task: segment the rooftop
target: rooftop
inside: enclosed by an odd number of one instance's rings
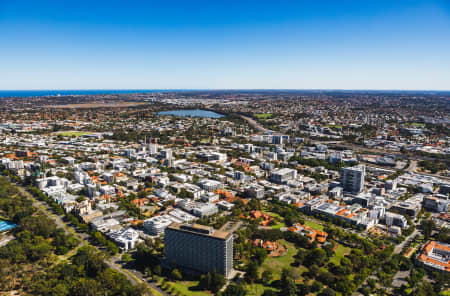
[[[198,224],[182,224],[174,222],[167,228],[171,229],[189,232],[212,237],[220,239],[226,239],[231,235],[233,235],[231,233],[219,230],[214,230],[214,228],[209,226],[206,226]]]

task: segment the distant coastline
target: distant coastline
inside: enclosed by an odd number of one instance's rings
[[[130,94],[138,94],[166,92],[166,93],[181,92],[228,92],[232,93],[236,92],[261,93],[343,93],[351,93],[372,94],[376,93],[383,94],[396,94],[394,95],[405,94],[446,95],[450,94],[450,90],[372,90],[330,89],[89,89],[85,90],[82,89],[78,90],[0,90],[0,98],[6,98],[21,97],[25,98],[34,97],[57,96],[84,95],[107,95]]]
[[[182,90],[165,90],[135,89],[131,89],[109,90],[102,90],[97,90],[0,90],[0,98],[17,97],[36,97],[51,96],[55,96],[62,95],[60,96],[75,95],[98,95],[121,94],[146,93],[165,92],[176,92]]]

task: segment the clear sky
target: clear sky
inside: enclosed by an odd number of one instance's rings
[[[281,0],[259,1],[233,0],[163,0],[159,1],[145,0],[53,0],[0,0],[0,89],[213,89],[397,89],[450,90],[450,0],[357,0],[310,1]]]

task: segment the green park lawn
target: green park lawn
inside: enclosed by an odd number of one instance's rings
[[[294,244],[291,243],[284,240],[279,240],[279,242],[287,248],[287,254],[283,256],[279,257],[267,257],[262,265],[258,271],[262,274],[266,269],[272,272],[274,280],[279,280],[281,275],[282,269],[287,268],[291,268],[291,265],[295,260],[294,256],[297,254],[297,250]],[[304,267],[301,267],[296,269],[298,269],[300,273],[306,270]]]
[[[342,126],[340,125],[327,125],[327,127],[332,128],[338,129],[342,129]]]
[[[302,266],[298,267],[299,268],[290,266],[295,260],[294,256],[297,254],[297,249],[294,244],[291,243],[284,240],[279,240],[279,242],[287,248],[287,254],[283,256],[279,257],[267,257],[264,262],[259,269],[260,274],[267,270],[271,271],[273,276],[273,280],[280,280],[281,274],[284,268],[290,269],[291,268],[297,269],[300,275],[308,269]],[[255,296],[259,296],[263,294],[264,290],[270,289],[271,290],[277,291],[277,289],[273,287],[264,285],[260,283],[255,283],[248,286],[247,284],[245,288],[248,294],[246,295]]]
[[[286,227],[285,223],[281,222],[276,222],[275,224],[271,225],[270,226],[271,229],[280,229],[284,227]]]
[[[277,218],[282,219],[280,215],[279,214],[274,212],[262,211],[262,212],[271,216],[275,218]]]
[[[169,286],[173,287],[173,289],[177,292],[182,295],[191,296],[204,296],[211,295],[210,293],[196,289],[199,283],[198,281],[179,281],[175,282],[168,282]]]
[[[334,263],[335,265],[339,265],[340,263],[340,261],[345,255],[350,254],[351,250],[351,249],[340,244],[338,244],[338,246],[336,250],[334,255],[330,258],[330,262]]]
[[[259,119],[266,119],[271,118],[273,114],[271,113],[262,113],[258,114],[254,114],[255,117]]]
[[[313,229],[322,231],[324,230],[324,226],[310,220],[305,220],[305,226],[307,226],[313,228]]]
[[[57,132],[53,133],[56,135],[60,135],[65,137],[69,137],[76,136],[76,137],[81,136],[86,134],[90,134],[93,132],[79,131],[59,131],[61,132]]]
[[[280,292],[278,290],[272,287],[268,286],[263,286],[265,285],[258,283],[254,283],[256,284],[250,284],[245,286],[245,291],[246,289],[247,293],[246,295],[251,296],[260,296],[263,294],[264,290],[272,290],[276,292]]]
[[[272,212],[263,211],[263,213],[267,214],[273,217],[278,221],[273,224],[274,225],[270,225],[270,228],[275,229],[281,229],[282,227],[286,227],[285,223],[282,221],[284,220],[279,214]]]

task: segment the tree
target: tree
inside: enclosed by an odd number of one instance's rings
[[[321,249],[317,248],[314,249],[309,251],[304,260],[304,265],[308,267],[314,264],[320,266],[321,266],[326,263],[325,262],[327,258],[327,255],[325,251]]]
[[[264,284],[268,284],[272,279],[273,276],[271,271],[270,270],[266,270],[262,273],[261,278],[261,279]]]
[[[162,269],[160,265],[156,265],[153,270],[153,273],[159,276],[161,276],[162,272]]]
[[[148,267],[146,267],[144,271],[144,273],[147,277],[151,277],[152,275],[152,270]]]
[[[173,269],[171,273],[171,277],[173,280],[177,280],[178,281],[182,279],[182,275],[180,271],[177,269]]]
[[[199,286],[206,290],[211,288],[211,274],[209,273],[205,274],[207,275],[202,275],[200,279]]]
[[[37,245],[33,245],[30,250],[30,259],[34,261],[37,260],[41,259],[49,255],[51,251],[51,248],[49,244],[45,242],[43,242]]]
[[[65,284],[59,283],[52,288],[51,295],[58,296],[64,296],[69,295],[69,291],[68,287]]]
[[[99,283],[93,279],[80,278],[74,285],[72,295],[77,296],[95,296],[99,294],[101,288]]]
[[[327,244],[323,246],[322,245],[322,249],[326,252],[328,257],[331,257],[334,253],[334,249],[335,243],[329,243],[331,244]]]
[[[262,296],[277,296],[277,293],[273,290],[267,289],[263,292]]]
[[[308,295],[311,291],[311,287],[306,284],[300,284],[298,287],[298,292],[297,290],[298,295],[303,296]]]
[[[323,284],[320,282],[315,280],[312,284],[311,287],[311,291],[314,292],[318,292],[322,290]]]
[[[252,249],[254,259],[255,259],[259,266],[260,265],[263,263],[267,256],[267,251],[265,249],[261,248],[256,248]]]
[[[122,261],[126,262],[127,263],[132,261],[133,260],[130,254],[128,253],[124,253],[122,256]]]
[[[223,294],[223,296],[244,296],[246,295],[246,291],[245,290],[242,286],[233,284],[230,284],[226,289]]]
[[[214,271],[213,271],[201,276],[199,285],[204,289],[210,290],[211,292],[215,293],[219,291],[224,285],[226,282],[224,276]]]
[[[373,290],[376,288],[376,280],[372,278],[369,278],[367,281],[368,284],[372,291]]]
[[[352,263],[349,258],[345,257],[343,257],[340,262],[341,264],[341,270],[346,274],[350,274],[352,271]]]
[[[422,226],[424,236],[426,240],[431,236],[433,229],[435,226],[435,222],[432,220],[422,220],[421,223],[421,228]]]
[[[320,296],[335,296],[336,294],[336,293],[333,289],[329,288],[325,288],[319,295]]]
[[[247,270],[245,275],[247,280],[251,282],[255,282],[258,278],[258,264],[254,261],[250,261],[250,262],[247,267]]]
[[[286,283],[281,289],[281,295],[286,296],[293,296],[297,294],[297,289],[295,284],[293,280],[291,279],[287,279]]]
[[[93,247],[89,246],[85,246],[80,248],[77,252],[72,258],[72,263],[78,266],[82,266],[84,270],[88,276],[93,278],[97,276],[101,272],[106,269],[106,265],[104,262],[104,256],[100,253],[96,251]]]
[[[283,268],[282,270],[280,282],[281,282],[281,286],[286,286],[288,281],[288,280],[292,279],[290,277],[290,272],[288,268]]]

